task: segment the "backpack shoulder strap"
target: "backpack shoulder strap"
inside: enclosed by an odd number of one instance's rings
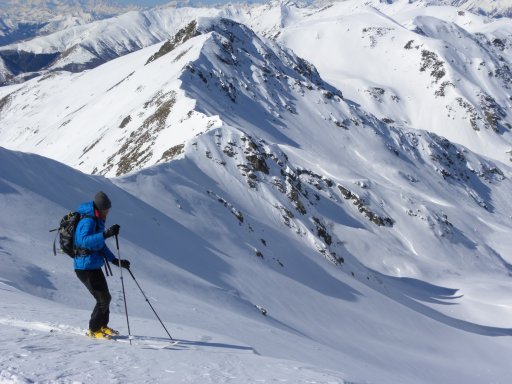
[[[57,238],[59,234],[59,232],[57,232],[54,239],[53,246],[53,252],[54,256],[57,256],[56,244]],[[56,230],[58,230],[57,228]]]
[[[96,225],[96,232],[99,228],[99,225],[98,218],[92,215],[81,214],[78,222],[77,225],[78,227],[78,224],[81,220],[86,218],[93,219]],[[90,253],[90,251],[86,249],[78,248],[77,249],[75,245],[74,251],[75,249],[76,254],[79,254],[86,255]]]
[[[91,215],[81,214],[80,217],[80,219],[86,218],[90,218],[96,220],[98,219],[95,216]]]
[[[96,225],[96,232],[99,228],[99,224],[98,219],[96,216],[83,214],[84,215],[80,215],[80,219],[79,221],[85,218],[89,218],[94,220]]]

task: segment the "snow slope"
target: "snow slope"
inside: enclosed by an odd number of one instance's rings
[[[282,338],[291,345],[295,344],[296,334],[273,321],[267,321],[260,313],[231,291],[187,271],[178,263],[174,265],[173,259],[187,261],[193,266],[200,259],[209,260],[210,265],[196,265],[197,269],[214,279],[222,278],[209,270],[219,256],[206,248],[206,244],[177,222],[116,187],[106,179],[87,176],[57,163],[35,156],[1,150],[2,163],[2,208],[5,214],[2,224],[1,252],[3,257],[1,303],[2,358],[0,364],[0,381],[5,382],[45,381],[68,382],[102,382],[108,380],[131,382],[153,381],[198,382],[236,379],[245,382],[260,379],[265,381],[280,377],[303,382],[316,377],[341,382],[340,375],[316,368],[309,364],[262,357],[250,346],[225,335],[232,333],[251,338],[251,333],[272,333],[266,338]],[[132,260],[134,273],[180,345],[170,348],[165,342],[166,335],[149,310],[133,282],[125,282],[133,334],[155,337],[148,343],[135,340],[133,347],[126,343],[107,345],[102,341],[91,341],[78,335],[84,333],[92,301],[73,274],[71,261],[64,255],[52,256],[51,251],[52,236],[46,229],[55,226],[55,218],[67,209],[73,209],[77,201],[85,199],[96,189],[103,189],[115,200],[118,208],[112,219],[123,223],[122,255]],[[115,278],[108,278],[114,297],[111,307],[115,313],[111,322],[126,333],[118,271]],[[219,334],[208,328],[208,323],[226,333]],[[150,244],[149,250],[139,246],[137,242]],[[194,327],[194,323],[203,325],[203,330]],[[169,243],[175,252],[169,254]],[[234,325],[226,330],[227,323]],[[243,333],[244,328],[253,330]]]
[[[190,23],[167,42],[143,49],[77,75],[63,72],[0,89],[0,143],[10,149],[0,148],[0,250],[2,254],[0,330],[4,352],[0,361],[0,377],[5,381],[99,382],[105,379],[120,382],[252,382],[447,383],[508,382],[510,353],[510,248],[512,168],[509,161],[485,147],[493,132],[484,128],[464,146],[461,132],[436,131],[386,119],[372,103],[356,101],[354,88],[322,80],[325,73],[289,50],[254,33],[249,27],[224,18],[203,18]],[[51,255],[52,234],[46,230],[56,226],[61,216],[102,189],[114,202],[108,222],[121,224],[121,251],[174,337],[183,340],[179,346],[165,348],[164,333],[129,275],[125,279],[132,330],[139,344],[93,342],[76,334],[84,331],[93,302],[72,272],[69,258]],[[330,20],[284,8],[282,39],[292,39],[285,29],[317,28],[320,18],[326,22],[319,36],[331,32]],[[113,292],[112,325],[126,333],[118,271],[108,282]],[[352,19],[357,31],[361,18],[388,23],[375,9],[362,8]],[[423,13],[422,27],[433,35],[440,22]],[[387,88],[381,96],[387,109],[394,102]],[[401,104],[393,112],[410,114],[414,109]],[[41,153],[63,163],[12,149]],[[374,36],[378,49],[379,34],[365,36],[371,46]],[[502,132],[497,146],[509,138]],[[411,68],[419,64],[411,54]],[[320,59],[310,50],[311,61]],[[326,54],[321,43],[315,48]]]
[[[111,381],[236,382],[288,381],[401,383],[506,381],[511,348],[506,337],[512,333],[506,322],[510,309],[508,265],[494,253],[486,257],[483,245],[471,244],[459,234],[447,235],[452,245],[438,246],[439,258],[423,253],[404,255],[403,264],[422,266],[421,278],[402,277],[414,274],[405,270],[393,275],[363,266],[359,259],[371,258],[383,268],[398,264],[389,251],[384,259],[382,250],[401,247],[389,232],[403,232],[404,226],[397,222],[392,230],[375,226],[328,191],[308,184],[302,175],[304,193],[318,190],[319,198],[314,207],[303,199],[307,212],[303,216],[284,195],[270,185],[280,165],[269,160],[270,176],[257,172],[257,189],[248,189],[246,178],[236,171],[235,157],[223,155],[224,144],[242,145],[241,131],[226,126],[206,133],[187,145],[181,158],[112,181],[87,175],[40,157],[1,149],[1,250],[3,257],[1,300],[2,357],[0,371],[4,381],[98,382],[107,377]],[[115,203],[108,221],[122,224],[121,253],[132,262],[132,269],[174,337],[183,341],[178,347],[164,346],[164,334],[132,281],[125,276],[132,333],[151,339],[137,344],[95,342],[75,335],[84,331],[92,301],[72,272],[68,256],[51,254],[52,235],[46,229],[54,227],[60,216],[100,189],[106,191]],[[118,271],[109,281],[114,296],[112,325],[126,332]],[[321,253],[317,247],[327,238],[314,228],[312,215],[326,226],[336,244]],[[407,235],[412,248],[436,239],[425,230],[416,229]],[[480,223],[482,241],[488,247],[510,249],[505,239],[494,239]],[[498,229],[500,213],[486,215],[482,209],[479,216]],[[454,190],[435,197],[438,204],[457,199]],[[453,255],[458,245],[478,248],[463,256]],[[469,209],[451,217],[458,224],[473,213]],[[344,260],[333,262],[333,247]],[[447,285],[432,284],[434,276]],[[285,211],[295,212],[292,217],[280,216]],[[496,190],[495,203],[503,204]],[[212,159],[204,155],[209,148]],[[370,246],[378,240],[379,248]],[[258,308],[267,310],[264,317]]]
[[[459,14],[455,7],[421,7],[403,2],[379,5],[379,9],[361,6],[358,1],[346,1],[312,14],[284,28],[277,40],[315,65],[326,80],[343,91],[348,98],[357,102],[362,108],[395,125],[424,129],[434,132],[484,155],[505,162],[509,161],[512,144],[510,129],[510,47],[499,45],[509,38],[512,28],[510,20],[489,21],[469,13]]]

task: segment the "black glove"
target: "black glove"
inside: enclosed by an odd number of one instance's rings
[[[117,224],[115,224],[103,232],[103,235],[105,239],[113,236],[117,236],[119,234],[120,226]]]
[[[120,267],[127,269],[131,268],[130,267],[130,263],[129,261],[125,259],[121,259],[121,261],[120,265],[119,264],[119,260],[118,258],[114,258],[112,261],[112,264],[116,265],[114,266],[120,266]]]

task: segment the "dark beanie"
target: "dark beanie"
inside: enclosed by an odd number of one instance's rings
[[[101,211],[103,211],[107,210],[111,208],[111,202],[107,195],[102,191],[99,191],[94,197],[94,203],[97,209]]]

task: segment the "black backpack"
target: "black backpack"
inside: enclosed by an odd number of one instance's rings
[[[64,253],[73,258],[78,254],[87,254],[91,252],[84,249],[79,249],[75,248],[74,243],[74,239],[76,228],[78,224],[81,219],[87,217],[95,219],[95,217],[87,215],[82,215],[77,212],[69,212],[61,219],[59,227],[49,232],[58,231],[53,244],[53,252],[55,256],[57,253],[56,244],[56,240],[57,236],[59,237],[60,251]]]

